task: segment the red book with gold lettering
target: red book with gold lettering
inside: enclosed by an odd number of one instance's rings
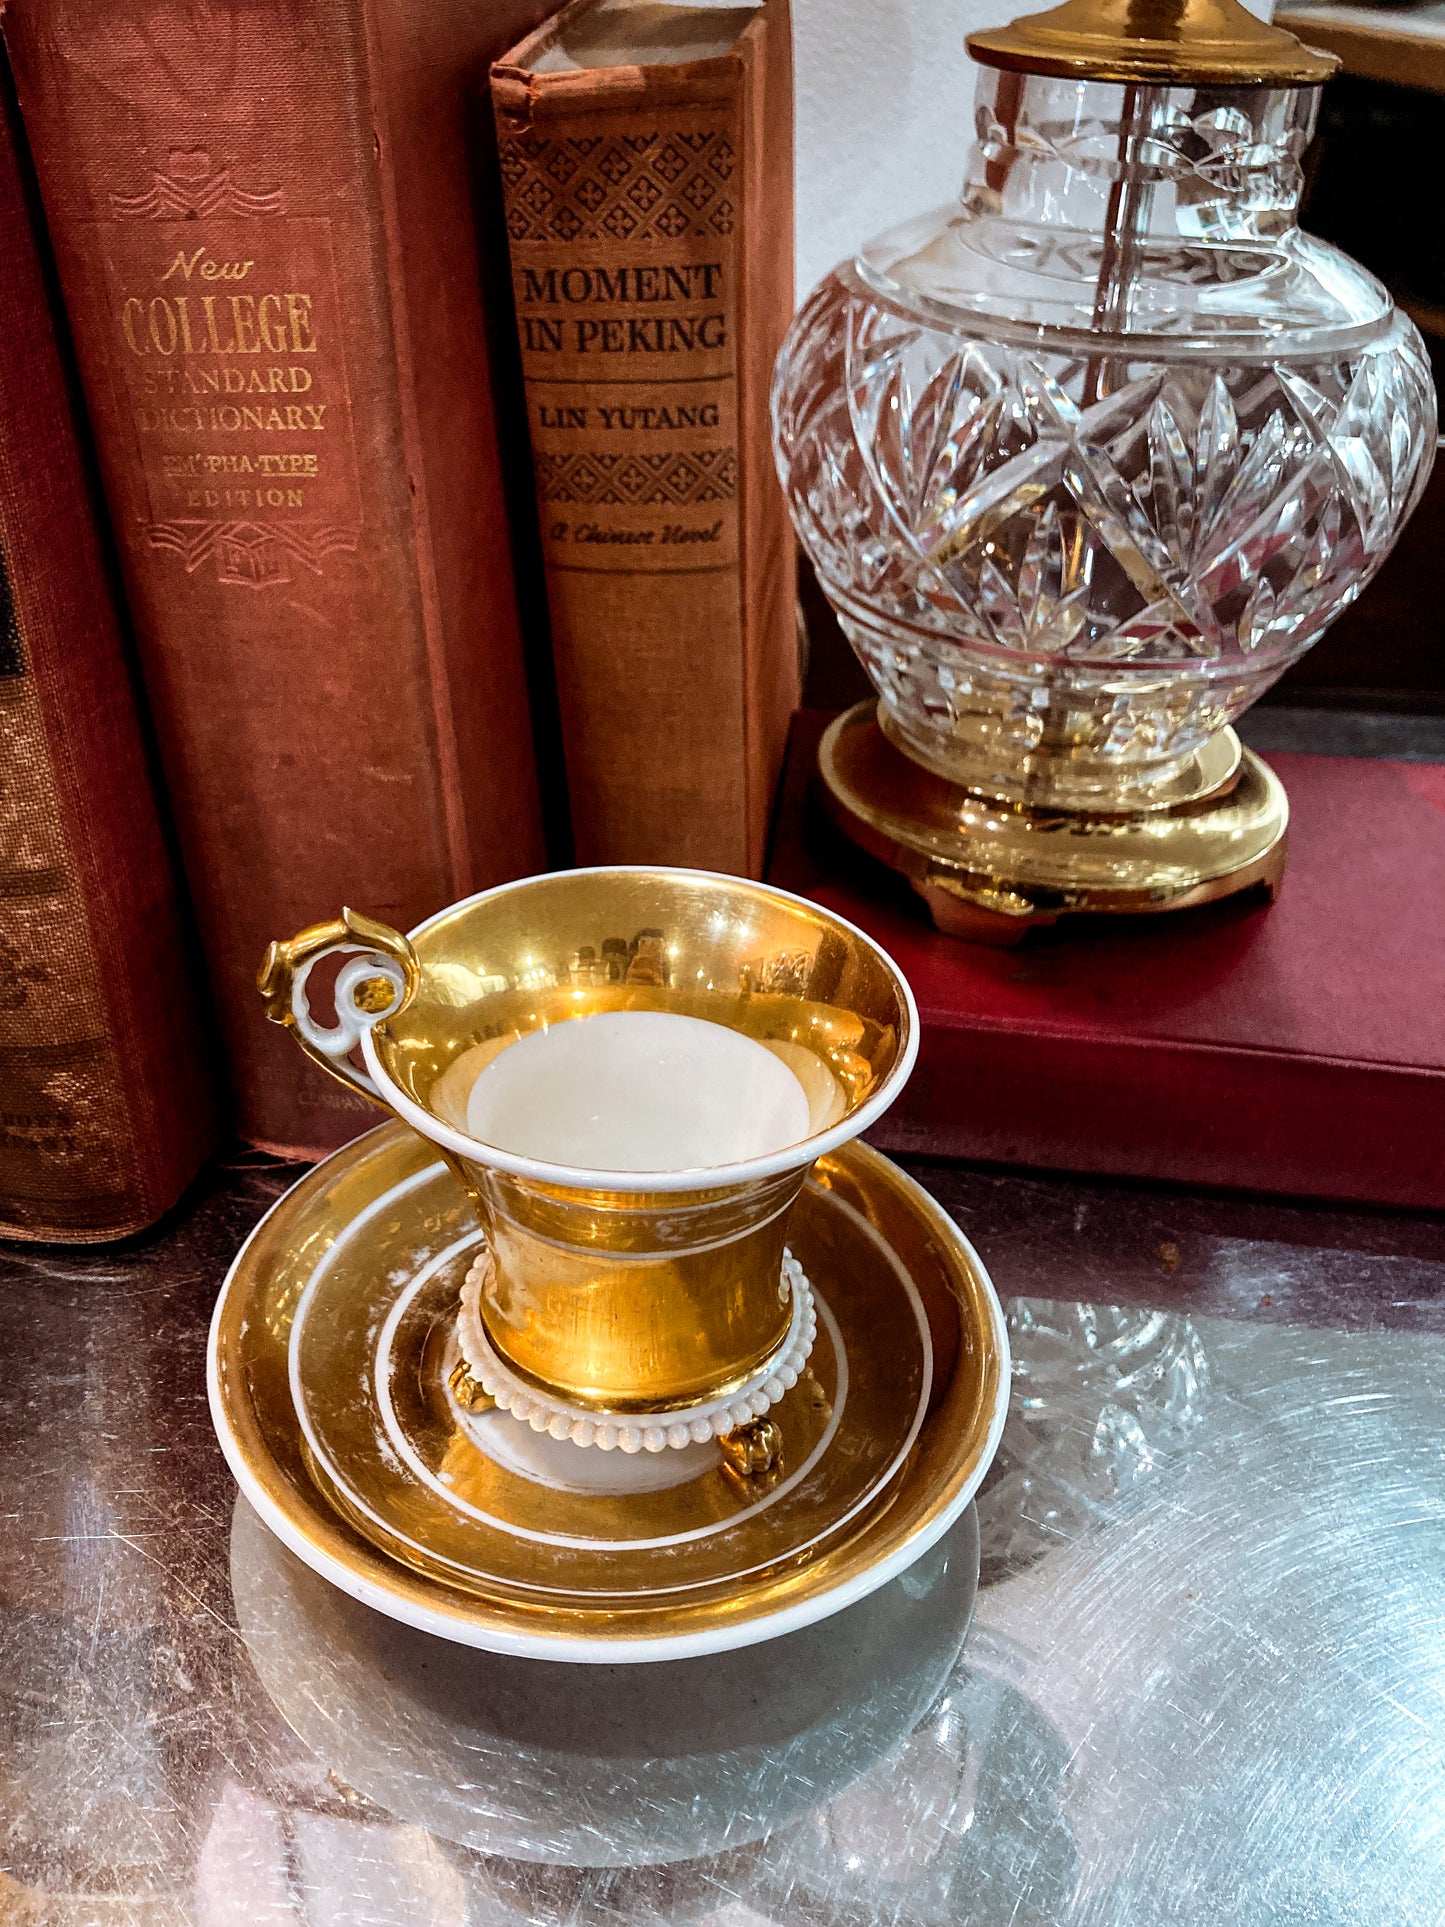
[[[403,929],[466,892],[540,866],[544,858],[502,457],[506,347],[484,305],[478,253],[506,262],[498,186],[471,161],[473,120],[492,58],[549,11],[548,0],[206,0],[4,0],[3,24],[55,249],[185,862],[230,1058],[243,1133],[272,1148],[316,1153],[369,1126],[374,1113],[338,1083],[316,1078],[265,1015],[253,979],[268,942],[351,903]]]
[[[1296,754],[1270,754],[1291,796],[1290,857],[1280,898],[1271,908],[1249,895],[1192,911],[1133,918],[1098,918],[1032,934],[1012,951],[982,947],[937,933],[911,887],[833,830],[807,795],[825,715],[804,711],[796,718],[768,877],[856,921],[890,950],[913,984],[923,1025],[918,1067],[876,1136],[889,1149],[993,1162],[1412,1207],[1445,1208],[1445,765]]]
[[[97,521],[97,505],[58,345],[19,145],[0,99],[0,657],[0,1236],[82,1243],[117,1238],[146,1227],[174,1202],[216,1143],[219,1109],[195,975],[137,711],[119,613]]]

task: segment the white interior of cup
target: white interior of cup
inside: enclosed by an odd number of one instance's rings
[[[477,1076],[517,1039],[501,1036],[471,1047],[438,1077],[426,1107],[399,1086],[382,1065],[374,1036],[367,1032],[361,1045],[366,1066],[385,1099],[417,1132],[461,1157],[523,1177],[568,1188],[637,1192],[693,1191],[728,1187],[803,1167],[869,1128],[895,1099],[913,1068],[918,1051],[918,1015],[910,986],[886,952],[855,926],[803,898],[764,886],[750,886],[780,904],[797,906],[863,945],[883,967],[895,990],[902,1021],[894,1059],[874,1090],[850,1113],[836,1077],[812,1050],[782,1040],[767,1040],[766,1047],[786,1064],[803,1088],[808,1110],[808,1134],[763,1155],[648,1169],[613,1169],[602,1163],[579,1163],[524,1154],[488,1142],[467,1129],[467,1107]],[[415,943],[443,919],[550,880],[531,878],[479,893],[425,921],[409,934]],[[606,869],[566,873],[572,878],[595,876],[695,878],[736,885],[737,879],[711,878],[707,872],[659,871],[647,866],[611,866]]]

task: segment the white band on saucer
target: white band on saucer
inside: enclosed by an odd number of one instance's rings
[[[669,1447],[678,1449],[724,1435],[763,1416],[798,1380],[816,1339],[817,1318],[810,1284],[799,1262],[784,1249],[779,1294],[791,1297],[793,1310],[789,1329],[780,1347],[743,1385],[724,1397],[671,1413],[619,1413],[591,1410],[565,1402],[523,1381],[504,1363],[486,1333],[479,1311],[481,1291],[494,1262],[485,1246],[468,1270],[461,1294],[456,1338],[469,1373],[498,1407],[537,1431],[603,1450],[660,1452]]]

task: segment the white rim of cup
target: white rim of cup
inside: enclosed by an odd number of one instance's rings
[[[763,1157],[729,1163],[656,1172],[612,1171],[558,1164],[521,1156],[459,1132],[414,1101],[395,1084],[379,1062],[370,1025],[360,1038],[363,1059],[375,1085],[395,1111],[422,1136],[460,1156],[516,1176],[572,1189],[660,1193],[718,1189],[775,1176],[811,1163],[865,1131],[890,1107],[913,1069],[919,1049],[919,1016],[910,984],[895,960],[869,935],[847,919],[803,897],[754,880],[711,871],[657,865],[608,865],[558,872],[544,872],[496,886],[445,907],[407,933],[414,943],[436,924],[460,910],[501,898],[551,877],[655,875],[698,879],[730,885],[747,884],[782,902],[824,917],[853,935],[882,961],[901,989],[905,1023],[899,1054],[876,1091],[854,1112],[834,1126]]]

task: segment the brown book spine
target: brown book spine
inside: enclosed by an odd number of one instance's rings
[[[768,446],[770,370],[792,310],[792,85],[787,0],[766,0],[728,52],[677,64],[559,70],[544,57],[566,39],[593,0],[580,0],[494,67],[492,76],[575,841],[579,862],[664,861],[759,874],[772,801],[798,685],[793,542]]]
[[[404,929],[450,900],[545,862],[469,181],[468,114],[493,56],[545,13],[547,0],[211,0],[195,8],[154,0],[8,0],[2,14],[93,423],[165,771],[229,1055],[243,1134],[268,1147],[314,1154],[370,1126],[376,1112],[309,1066],[264,1015],[253,978],[267,944],[350,903]]]
[[[217,1105],[171,871],[136,714],[117,614],[102,554],[8,114],[0,101],[0,331],[6,346],[0,357],[0,1236],[84,1242],[118,1237],[144,1228],[174,1202],[217,1140]]]

